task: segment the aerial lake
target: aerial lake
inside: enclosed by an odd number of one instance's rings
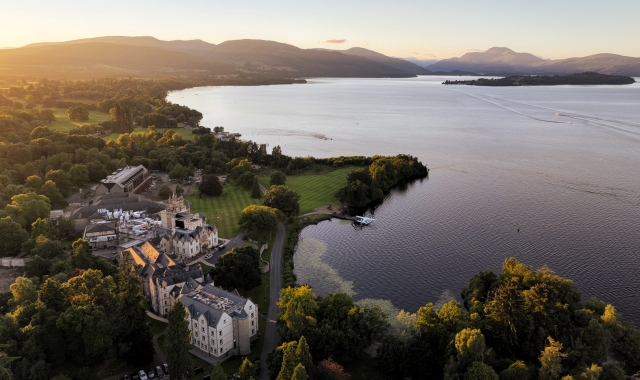
[[[308,84],[254,87],[216,87],[196,88],[170,93],[169,100],[202,111],[204,127],[224,126],[226,131],[242,133],[243,138],[280,147],[290,156],[389,155],[404,153],[415,155],[431,169],[429,177],[392,191],[383,203],[369,213],[377,219],[368,227],[356,230],[348,223],[336,219],[305,228],[294,260],[299,283],[310,283],[318,294],[344,290],[358,300],[367,298],[389,300],[395,307],[413,312],[448,292],[459,298],[460,291],[479,270],[491,269],[499,273],[503,260],[512,256],[536,269],[546,265],[560,275],[573,279],[585,298],[594,296],[614,304],[627,320],[640,323],[640,85],[610,86],[502,87],[441,86],[446,77],[421,77],[410,79],[313,79]]]

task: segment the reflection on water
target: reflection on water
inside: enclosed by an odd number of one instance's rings
[[[270,146],[280,145],[286,154],[318,157],[407,153],[417,156],[431,168],[429,179],[392,192],[375,210],[375,224],[360,230],[333,219],[302,231],[301,250],[295,255],[295,270],[299,280],[310,282],[320,294],[341,289],[353,292],[356,299],[391,300],[395,307],[413,312],[429,301],[436,302],[447,288],[457,296],[471,276],[484,269],[500,270],[501,263],[511,255],[536,268],[547,265],[560,275],[573,279],[585,296],[596,296],[614,304],[625,317],[640,323],[640,117],[640,83],[628,86],[564,86],[516,88],[456,87],[440,85],[444,78],[424,77],[412,79],[318,79],[323,85],[203,88],[171,93],[169,100],[191,106],[204,113],[203,125],[221,127]]]

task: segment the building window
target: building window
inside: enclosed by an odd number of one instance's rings
[[[165,305],[167,305],[167,301],[165,299],[164,304]]]
[[[226,320],[227,319],[223,320],[223,323],[226,324]]]
[[[198,336],[198,332],[195,332],[195,336],[197,337]]]
[[[166,307],[164,313],[167,314],[168,310]]]
[[[249,306],[250,311],[252,308],[252,306]]]
[[[251,318],[254,318],[254,313],[251,313]]]
[[[255,333],[255,329],[252,329],[252,335],[256,334]]]
[[[204,326],[202,329],[202,332],[205,332]]]
[[[220,330],[219,335],[222,335],[222,331],[221,332]]]
[[[221,338],[220,343],[221,346],[223,344],[223,340]]]
[[[254,326],[254,322],[252,319],[251,324],[253,326]]]
[[[194,327],[197,328],[197,323],[194,322]]]

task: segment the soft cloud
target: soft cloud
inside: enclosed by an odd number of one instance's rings
[[[344,39],[329,39],[325,40],[319,40],[318,42],[334,44],[341,44],[346,42],[348,40]]]
[[[480,49],[469,49],[468,52],[483,52],[486,50]]]

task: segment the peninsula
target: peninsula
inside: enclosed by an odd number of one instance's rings
[[[442,83],[446,85],[460,85],[483,86],[542,86],[565,85],[623,85],[635,83],[635,81],[632,77],[620,75],[609,75],[592,72],[585,72],[567,75],[539,76],[511,76],[493,79],[481,78],[475,80],[447,81]]]

